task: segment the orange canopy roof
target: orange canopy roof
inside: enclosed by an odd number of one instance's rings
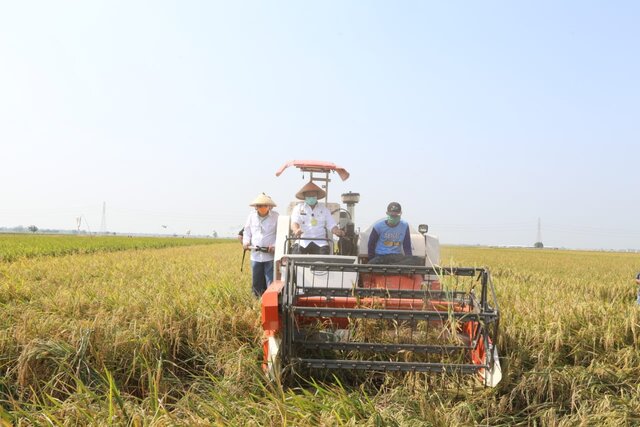
[[[344,182],[351,175],[345,169],[334,164],[335,163],[313,160],[293,160],[288,162],[287,162],[276,172],[276,176],[280,176],[285,169],[291,166],[297,167],[303,171],[328,173],[329,171],[333,171],[337,173]]]

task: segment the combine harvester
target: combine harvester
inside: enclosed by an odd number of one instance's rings
[[[339,203],[328,203],[330,175],[335,172],[344,181],[350,176],[346,170],[332,163],[317,161],[293,161],[285,164],[276,172],[277,177],[288,167],[295,166],[326,191],[326,203],[340,227],[347,233],[335,243],[329,232],[327,240],[335,253],[331,255],[305,255],[289,253],[296,240],[291,233],[290,214],[295,203],[290,204],[288,215],[279,215],[274,266],[274,281],[262,296],[262,323],[265,335],[263,368],[271,379],[280,379],[283,374],[302,369],[388,371],[474,374],[486,386],[495,387],[501,379],[501,370],[496,346],[499,323],[499,311],[489,271],[483,268],[439,267],[439,240],[428,232],[428,226],[420,225],[417,232],[410,230],[413,254],[424,258],[424,266],[368,264],[367,247],[371,227],[360,232],[355,226],[355,206],[359,201],[359,193],[342,193],[343,208]]]

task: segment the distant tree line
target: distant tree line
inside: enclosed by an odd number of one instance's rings
[[[34,233],[39,232],[49,234],[77,234],[81,235],[92,234],[97,234],[95,233],[90,233],[84,230],[72,230],[50,229],[41,229],[35,225],[26,226],[18,225],[20,226],[8,227],[0,227],[0,233],[25,233],[29,232]],[[107,233],[101,233],[103,234],[116,235],[116,233],[109,232]]]

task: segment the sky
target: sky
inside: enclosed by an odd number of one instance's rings
[[[272,196],[282,214],[305,182],[297,169],[288,169],[278,178],[274,172],[287,161],[301,158],[332,162],[347,169],[352,176],[343,183],[335,174],[330,185],[331,202],[347,190],[362,194],[356,209],[356,226],[363,229],[383,216],[390,200],[402,203],[404,218],[412,225],[426,223],[443,244],[532,245],[537,239],[539,218],[544,246],[586,249],[640,249],[640,54],[640,3],[633,1],[315,1],[25,1],[0,3],[0,227],[36,225],[40,228],[76,229],[76,217],[83,217],[82,229],[100,230],[104,203],[107,230],[120,233],[177,233],[234,236],[250,212],[249,203],[262,191]]]

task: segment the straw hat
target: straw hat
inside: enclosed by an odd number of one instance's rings
[[[324,198],[326,196],[326,192],[321,188],[314,183],[310,181],[301,188],[296,194],[296,198],[302,200],[306,199],[305,198],[304,193],[307,192],[317,192],[318,194],[317,198],[320,199]]]
[[[276,205],[272,199],[264,193],[259,194],[255,199],[249,206],[265,205],[269,205],[270,206],[275,207]]]

